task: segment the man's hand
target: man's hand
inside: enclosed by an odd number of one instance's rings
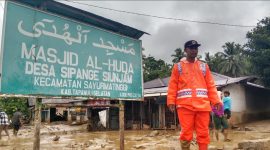
[[[174,112],[175,110],[175,105],[174,104],[170,104],[169,103],[168,108],[171,112]]]

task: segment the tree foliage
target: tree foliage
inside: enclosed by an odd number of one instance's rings
[[[241,76],[246,75],[248,74],[249,66],[247,55],[245,55],[244,47],[239,44],[237,44],[233,42],[228,42],[224,45],[222,46],[223,50],[224,51],[219,54],[222,57],[221,61],[218,65],[219,70],[221,74],[227,75],[233,77],[237,77]]]
[[[233,42],[227,42],[222,46],[223,50],[223,52],[219,52],[215,53],[212,57],[209,53],[205,53],[205,60],[208,64],[212,71],[222,74],[232,77],[237,77],[250,74],[250,62],[249,57],[245,52],[244,47],[239,44],[237,44]]]
[[[173,64],[174,63],[178,63],[182,57],[185,57],[185,53],[184,52],[181,48],[178,48],[173,51],[176,53],[171,55],[172,59]]]
[[[257,75],[260,76],[265,86],[266,86],[270,87],[270,17],[266,17],[260,21],[259,22],[256,27],[249,32],[247,33],[246,37],[248,38],[248,42],[246,46],[249,47],[247,51],[250,56],[250,59],[253,67]]]
[[[156,60],[153,56],[150,56],[143,58],[143,66],[144,72],[143,74],[144,78],[144,82],[152,80],[158,78],[163,78],[169,76],[171,72],[171,65],[170,65],[164,62],[166,61],[160,60],[162,59]]]
[[[211,70],[212,71],[218,73],[220,73],[220,71],[219,67],[218,67],[223,58],[221,54],[220,53],[220,52],[215,53],[214,55],[210,55],[210,53],[208,52],[206,53],[205,54],[205,60],[209,66]]]
[[[13,113],[19,108],[24,115],[29,116],[29,112],[27,103],[27,99],[25,98],[9,97],[7,98],[0,98],[0,107],[6,112],[9,117],[12,117]]]

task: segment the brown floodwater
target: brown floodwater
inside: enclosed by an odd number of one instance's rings
[[[119,150],[119,131],[106,131],[88,132],[82,127],[76,129],[77,131],[71,129],[67,126],[64,127],[60,125],[52,128],[49,124],[47,127],[41,129],[40,146],[41,150],[59,150],[57,149],[66,150],[78,150],[82,149],[89,150]],[[159,150],[180,150],[180,145],[178,140],[179,136],[179,130],[155,130],[157,131],[149,130],[127,130],[124,132],[125,136],[125,149],[130,150],[136,149]],[[230,130],[229,137],[233,141],[229,142],[223,142],[223,137],[220,132],[220,141],[217,141],[211,137],[211,142],[209,147],[214,147],[221,148],[232,149],[236,148],[238,143],[244,140],[262,139],[270,137],[270,129],[269,125],[270,121],[249,124],[249,127],[254,131],[242,131]],[[10,136],[12,137],[8,140],[7,136],[3,136],[0,142],[0,150],[28,150],[32,149],[33,145],[33,127],[28,127],[20,131],[20,135],[17,137]],[[197,145],[193,141],[191,148],[193,150],[197,150]],[[54,132],[61,138],[57,141],[52,141],[55,136]],[[8,132],[11,133],[11,130]],[[2,131],[2,135],[4,134]]]

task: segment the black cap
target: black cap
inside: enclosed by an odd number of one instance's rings
[[[187,41],[184,46],[184,48],[187,48],[190,47],[188,48],[193,47],[198,47],[202,45],[200,44],[198,44],[198,42],[194,40],[189,40],[191,41]]]

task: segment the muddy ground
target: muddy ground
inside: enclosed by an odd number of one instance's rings
[[[42,124],[41,129],[41,146],[40,144],[42,150],[55,150],[59,149],[64,150],[75,150],[79,149],[92,150],[99,149],[106,150],[119,150],[119,131],[108,131],[86,132],[86,125],[75,126],[71,126],[63,124]],[[180,146],[178,140],[180,131],[176,130],[125,130],[125,149],[130,150],[136,149],[159,150],[180,150]],[[232,150],[237,148],[240,141],[247,140],[266,139],[270,137],[270,120],[260,121],[254,122],[239,126],[239,129],[231,130],[229,136],[232,140],[231,142],[222,142],[223,137],[220,133],[221,141],[216,141],[212,136],[211,143],[208,149],[221,149]],[[24,126],[19,132],[18,138],[12,135],[12,130],[8,130],[11,135],[9,140],[7,136],[3,136],[0,142],[0,149],[7,150],[27,150],[32,149],[33,143],[33,136],[34,126]],[[191,149],[193,150],[197,150],[197,146],[195,141],[193,141]],[[3,131],[1,135],[6,135]]]

